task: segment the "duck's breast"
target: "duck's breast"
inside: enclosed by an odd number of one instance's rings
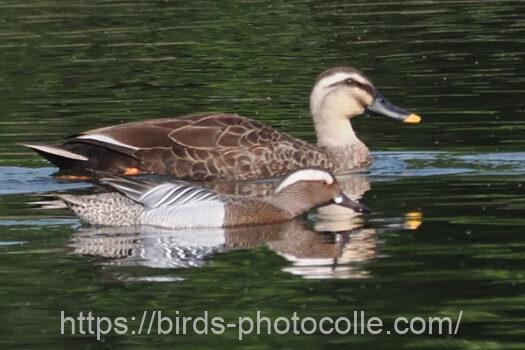
[[[224,226],[225,220],[225,207],[223,201],[209,201],[178,206],[170,206],[158,207],[145,210],[140,217],[141,224],[146,225],[151,225],[160,227],[175,228],[204,227],[220,227]]]

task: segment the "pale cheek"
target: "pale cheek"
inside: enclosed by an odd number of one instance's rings
[[[351,97],[353,98],[347,100],[346,107],[346,113],[349,118],[359,115],[363,114],[365,110],[365,109],[359,101],[355,97]]]

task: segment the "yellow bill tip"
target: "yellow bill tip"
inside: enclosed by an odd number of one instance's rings
[[[421,119],[421,117],[413,113],[408,116],[408,117],[403,120],[404,123],[415,124],[416,124],[420,123]]]
[[[405,224],[405,228],[412,230],[416,230],[422,223],[422,216],[423,218],[422,212],[418,211],[412,211],[414,212],[410,212],[406,213],[405,217],[406,219]]]

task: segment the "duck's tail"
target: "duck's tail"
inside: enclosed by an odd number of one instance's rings
[[[130,199],[115,192],[105,193],[89,195],[77,195],[57,194],[56,197],[63,201],[74,213],[78,217],[82,223],[92,225],[117,226],[131,226],[136,224],[138,216],[142,213],[143,207]]]
[[[59,145],[52,145],[33,143],[24,143],[23,146],[33,149],[35,151],[44,158],[56,166],[62,169],[68,169],[75,168],[74,164],[80,162],[85,162],[90,160],[81,154],[75,153]]]
[[[88,203],[82,199],[84,196],[67,195],[63,194],[56,194],[55,196],[66,204],[74,213],[80,220],[83,223],[92,224],[92,219],[88,205]]]
[[[73,208],[80,207],[86,207],[88,203],[87,202],[82,200],[82,196],[69,195],[61,194],[55,194],[56,197],[61,200],[69,207],[75,211],[75,209]]]

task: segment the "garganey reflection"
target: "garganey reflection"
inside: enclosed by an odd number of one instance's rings
[[[103,257],[107,259],[104,264],[115,266],[145,266],[155,268],[189,268],[202,267],[217,254],[238,250],[246,250],[265,247],[286,259],[281,270],[304,278],[331,279],[368,278],[367,262],[376,257],[379,243],[378,233],[386,230],[413,229],[415,219],[393,218],[384,221],[385,227],[364,227],[358,216],[346,222],[347,228],[353,225],[354,229],[336,232],[318,232],[314,229],[330,227],[329,223],[317,220],[312,230],[307,223],[299,219],[282,224],[245,227],[201,229],[170,230],[146,226],[126,227],[81,228],[73,237],[70,244],[74,254]],[[131,280],[156,280],[146,277],[140,277]]]
[[[311,230],[300,219],[282,224],[229,228],[170,230],[148,226],[128,227],[98,227],[81,228],[72,239],[70,244],[74,254],[95,256],[110,258],[104,264],[116,266],[143,266],[155,268],[188,268],[201,267],[216,254],[237,250],[243,250],[266,247],[291,262],[283,267],[283,271],[308,278],[362,278],[369,275],[361,264],[374,257],[377,243],[375,229],[357,229],[352,231],[333,233],[322,233]],[[355,262],[360,264],[355,267],[351,264]]]

